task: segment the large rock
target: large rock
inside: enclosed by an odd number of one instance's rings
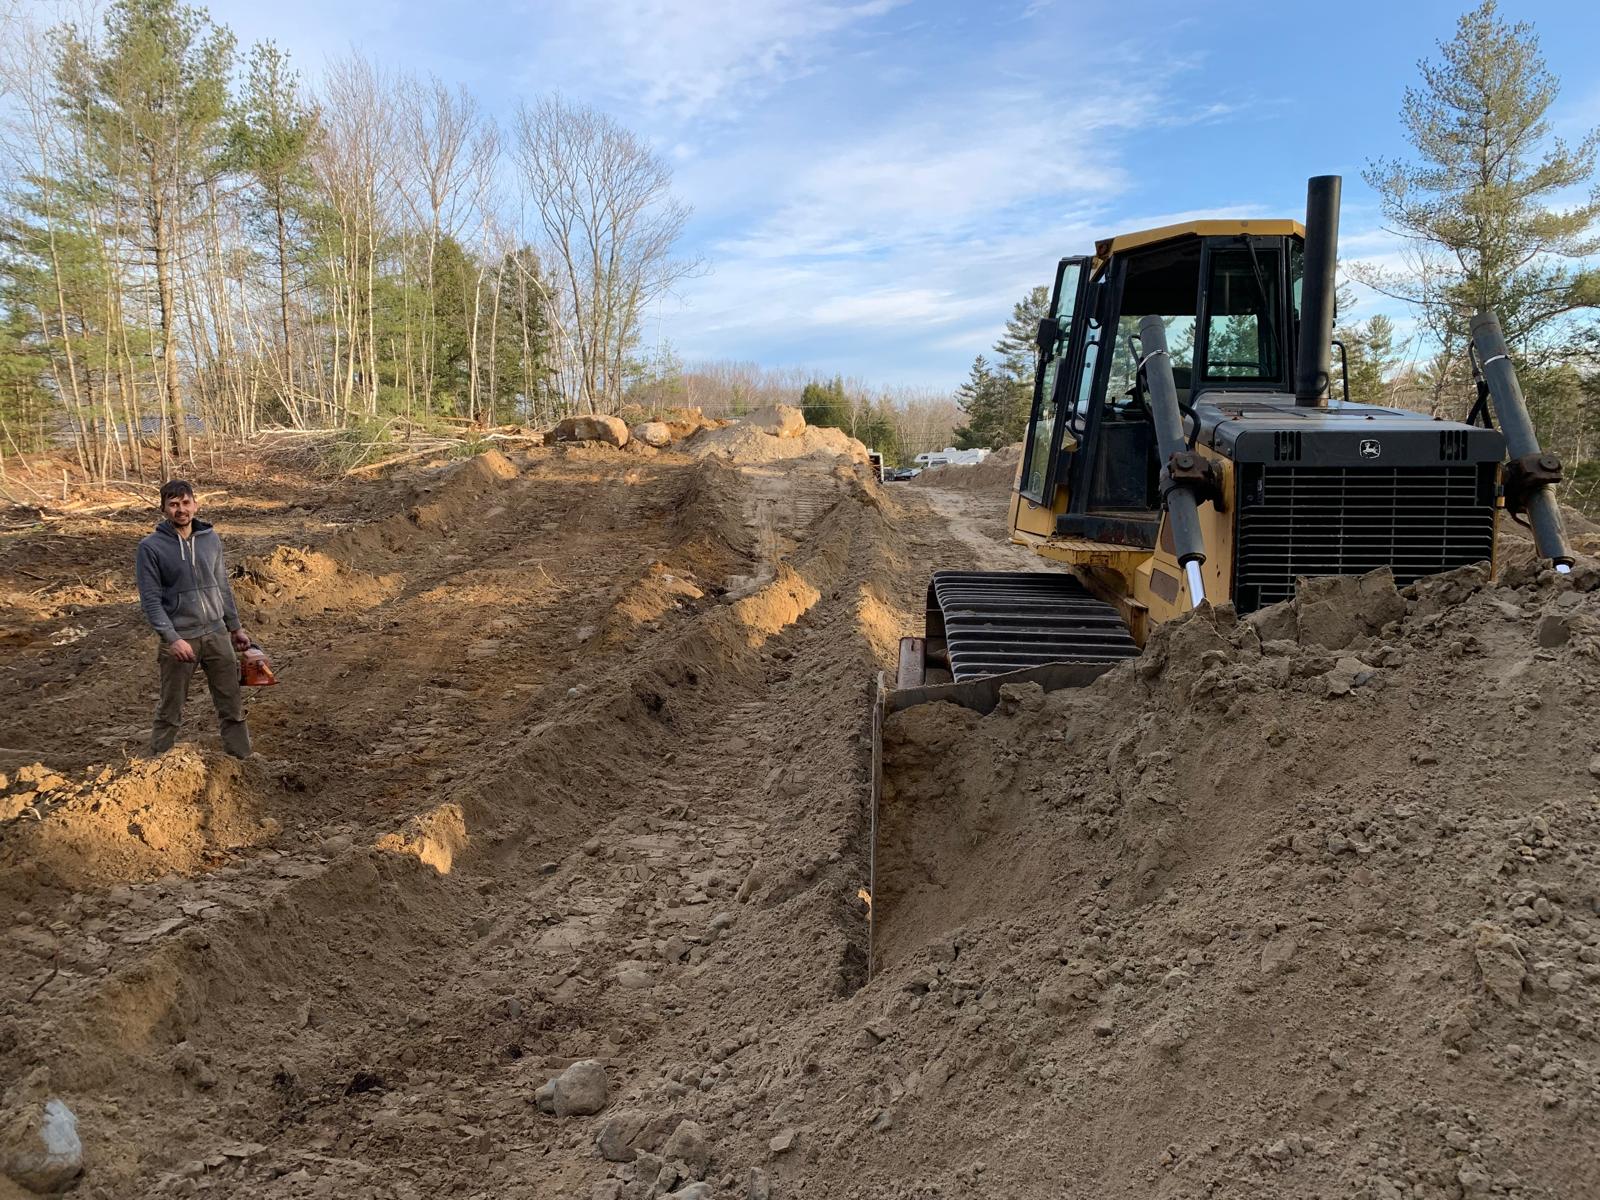
[[[607,1080],[604,1066],[596,1060],[584,1060],[573,1064],[535,1091],[534,1099],[539,1108],[560,1117],[576,1115],[590,1115],[600,1112],[605,1106],[607,1098]]]
[[[49,1195],[65,1191],[83,1172],[83,1148],[77,1132],[76,1117],[60,1099],[50,1099],[43,1103],[26,1104],[8,1115],[0,1129],[0,1169],[14,1182],[35,1193]]]
[[[798,437],[807,426],[802,411],[789,405],[777,404],[767,408],[755,411],[743,418],[741,423],[777,437]]]
[[[629,432],[633,439],[655,448],[663,448],[671,444],[672,432],[666,423],[658,421],[648,421],[637,424]]]
[[[670,1162],[681,1164],[689,1176],[697,1180],[704,1179],[709,1167],[711,1152],[709,1140],[704,1129],[695,1122],[686,1120],[679,1124],[673,1131],[661,1151],[662,1157]]]
[[[629,439],[628,427],[621,419],[613,416],[592,415],[567,418],[558,423],[553,432],[553,439],[557,441],[598,441],[619,447],[626,445]]]

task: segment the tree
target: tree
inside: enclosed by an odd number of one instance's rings
[[[1006,436],[1008,440],[993,444],[1006,445],[1023,437],[1031,404],[1038,359],[1037,335],[1039,323],[1049,312],[1050,289],[1038,285],[1016,304],[1001,336],[994,346],[999,371],[1010,385],[1013,402],[997,436]],[[1015,437],[1008,435],[1014,429]]]
[[[1593,187],[1600,131],[1591,132],[1573,146],[1551,136],[1547,115],[1560,86],[1545,66],[1532,25],[1502,21],[1495,0],[1486,0],[1459,19],[1453,40],[1439,45],[1440,61],[1421,61],[1422,86],[1406,90],[1401,115],[1416,161],[1372,161],[1363,176],[1378,194],[1385,219],[1410,245],[1408,268],[1401,271],[1355,265],[1351,274],[1375,289],[1418,305],[1425,328],[1448,355],[1460,354],[1473,312],[1496,311],[1511,342],[1531,351],[1559,340],[1566,316],[1600,301],[1600,274],[1581,262],[1600,248],[1594,229],[1600,218],[1600,192]],[[1574,191],[1585,198],[1570,204]]]
[[[968,379],[957,388],[956,400],[967,418],[966,423],[954,429],[955,444],[959,449],[998,448],[1021,440],[1026,428],[1028,410],[1025,402],[1018,421],[1018,399],[1014,380],[994,369],[984,355],[978,355],[971,368]]]
[[[640,138],[597,111],[552,98],[519,109],[516,121],[518,162],[546,242],[544,260],[556,286],[556,312],[573,350],[573,372],[564,382],[570,402],[591,410],[614,406],[621,398],[629,354],[638,339],[643,310],[697,266],[672,256],[690,211],[670,196],[671,168]]]
[[[1340,327],[1339,338],[1345,347],[1348,370],[1347,385],[1350,399],[1363,403],[1382,403],[1385,397],[1390,373],[1398,361],[1393,321],[1383,314],[1376,314],[1365,322]]]
[[[801,394],[801,409],[807,424],[820,427],[831,427],[849,430],[852,424],[852,406],[846,394],[842,377],[837,376],[829,383],[811,382],[805,385]]]
[[[288,69],[286,56],[270,41],[256,45],[252,53],[244,94],[230,135],[232,164],[253,180],[262,221],[271,241],[278,282],[278,333],[280,338],[281,386],[287,412],[300,423],[295,377],[295,356],[290,319],[290,288],[291,240],[299,241],[298,224],[310,183],[308,157],[318,130],[318,111],[300,98],[298,76]]]
[[[80,123],[92,150],[143,221],[139,249],[148,255],[154,272],[165,409],[173,452],[181,457],[188,451],[177,335],[179,300],[176,289],[176,263],[186,215],[205,176],[220,167],[234,46],[233,35],[201,11],[166,0],[116,0],[105,16],[105,42],[98,47],[72,25],[62,31],[58,77],[67,119]]]

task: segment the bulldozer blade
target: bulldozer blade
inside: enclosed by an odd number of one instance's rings
[[[986,715],[998,705],[1004,686],[1036,683],[1046,692],[1087,686],[1116,664],[1110,663],[1082,663],[1062,662],[956,683],[891,687],[884,672],[877,675],[871,715],[871,777],[868,912],[868,977],[875,972],[878,960],[879,924],[879,884],[881,871],[884,766],[883,739],[885,724],[892,714],[923,704],[947,701]],[[897,682],[910,676],[904,647]]]

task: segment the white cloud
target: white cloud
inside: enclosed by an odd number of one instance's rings
[[[546,74],[585,78],[585,91],[612,93],[683,119],[707,116],[808,72],[836,34],[868,23],[903,5],[905,0],[616,0],[602,5],[580,0],[555,0],[544,7],[543,17],[552,25],[538,56]]]

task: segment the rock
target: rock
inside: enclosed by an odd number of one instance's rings
[[[707,1173],[711,1156],[710,1144],[705,1131],[699,1124],[687,1120],[680,1123],[671,1133],[661,1151],[661,1156],[670,1162],[681,1164],[694,1179],[703,1179]]]
[[[584,1060],[573,1064],[535,1091],[535,1102],[542,1109],[559,1117],[596,1114],[604,1108],[607,1096],[607,1080],[604,1066],[596,1060]]]
[[[632,438],[651,447],[662,448],[671,444],[673,431],[662,421],[648,421],[637,424],[629,431]]]
[[[1263,947],[1261,957],[1261,969],[1264,974],[1277,975],[1286,973],[1290,970],[1293,959],[1299,948],[1297,939],[1292,935],[1285,933],[1278,933],[1268,940]]]
[[[795,437],[800,435],[807,426],[802,411],[789,405],[778,404],[756,411],[743,418],[741,423],[776,437]]]
[[[1571,626],[1567,617],[1552,613],[1542,617],[1537,627],[1536,637],[1539,646],[1545,648],[1555,648],[1567,643],[1571,635]]]
[[[696,1182],[667,1195],[667,1200],[713,1200],[714,1194],[710,1185],[703,1182]]]
[[[568,418],[558,423],[552,436],[555,441],[599,441],[618,447],[625,446],[629,439],[629,430],[621,419],[611,416],[591,415]]]
[[[651,987],[654,981],[649,972],[638,966],[627,966],[619,970],[615,978],[618,986],[631,990],[641,990]]]
[[[1324,675],[1327,695],[1332,696],[1346,695],[1371,680],[1375,671],[1360,660],[1349,656],[1341,656],[1337,661],[1334,668]]]
[[[0,1170],[13,1181],[34,1192],[48,1195],[66,1190],[83,1172],[83,1148],[77,1132],[77,1120],[71,1110],[60,1099],[50,1099],[42,1103],[28,1104],[10,1114],[0,1126]]]
[[[1108,1038],[1114,1035],[1115,1025],[1111,1018],[1102,1017],[1095,1020],[1092,1024],[1092,1031],[1096,1037]]]
[[[623,1192],[623,1185],[619,1180],[609,1179],[596,1183],[590,1191],[590,1200],[622,1200]]]
[[[644,1130],[647,1122],[645,1114],[632,1110],[619,1110],[609,1117],[602,1125],[595,1139],[597,1148],[602,1158],[610,1162],[632,1162],[639,1156],[635,1146]]]
[[[1039,1007],[1051,1015],[1065,1016],[1090,1003],[1098,996],[1099,986],[1094,978],[1091,964],[1080,960],[1070,960],[1063,969],[1044,982],[1037,991],[1036,1000]]]
[[[770,1181],[766,1172],[759,1168],[752,1168],[749,1175],[746,1193],[746,1200],[770,1200],[771,1194]]]
[[[660,950],[661,957],[670,962],[677,962],[687,958],[690,947],[686,940],[681,935],[673,934],[666,939]]]
[[[1513,937],[1498,926],[1489,922],[1479,922],[1474,925],[1476,940],[1473,953],[1483,985],[1492,997],[1509,1007],[1520,1007],[1522,986],[1527,974],[1526,965]]]
[[[769,1147],[773,1154],[782,1154],[791,1150],[794,1146],[798,1137],[798,1131],[791,1127],[783,1129],[769,1141]]]

